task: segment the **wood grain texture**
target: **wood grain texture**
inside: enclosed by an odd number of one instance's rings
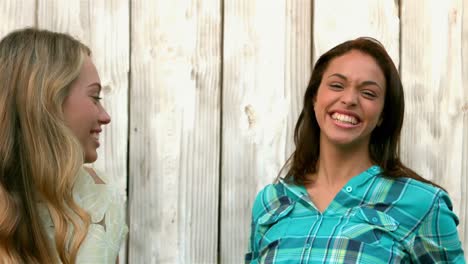
[[[131,119],[130,144],[130,234],[129,263],[215,263],[217,255],[218,219],[220,120],[221,3],[217,0],[204,1],[198,0],[148,1],[132,1],[131,41],[132,66],[130,115]]]
[[[464,251],[466,256],[468,249],[468,233],[467,229],[468,223],[467,224],[468,214],[468,138],[468,4],[465,0],[463,3],[462,16],[462,37],[461,41],[462,55],[461,59],[462,73],[462,99],[463,97],[461,113],[463,117],[463,126],[461,144],[463,150],[461,160],[462,160],[461,175],[461,191],[460,210],[459,214],[460,220],[460,224],[459,228],[460,232],[460,237],[464,244]]]
[[[2,38],[7,34],[14,30],[19,29],[26,27],[35,25],[35,0],[31,0],[17,1],[8,0],[6,1],[0,1],[0,38]]]
[[[284,56],[285,4],[276,1],[226,0],[224,4],[223,116],[222,143],[221,216],[221,232],[220,263],[242,263],[248,244],[250,225],[250,209],[257,191],[266,184],[272,181],[284,159],[284,126],[287,107],[284,97]]]
[[[363,36],[371,37],[376,39],[382,43],[398,67],[399,61],[399,31],[400,23],[398,15],[398,6],[396,1],[378,0],[365,0],[351,1],[329,0],[315,1],[314,10],[314,40],[313,44],[314,54],[314,62],[324,53],[336,45],[348,40]]]
[[[118,178],[123,192],[127,185],[127,169],[129,173],[129,263],[242,263],[250,232],[251,207],[256,193],[275,178],[279,170],[294,149],[293,132],[313,63],[320,55],[340,42],[360,36],[371,36],[382,42],[400,69],[406,96],[406,111],[402,139],[402,153],[404,161],[421,175],[446,187],[454,203],[454,208],[460,219],[460,237],[468,253],[467,211],[468,170],[468,2],[461,0],[433,1],[416,0],[412,1],[367,0],[346,1],[332,0],[288,0],[280,1],[258,0],[117,0],[95,1],[0,0],[0,37],[15,29],[33,25],[71,34],[90,46],[103,84],[104,104],[113,120],[104,131],[103,143],[95,166]],[[127,253],[123,251],[120,257],[121,264],[127,262]]]
[[[92,1],[56,1],[38,0],[37,20],[38,27],[60,32],[66,32],[79,39],[89,46],[92,51],[92,58],[100,76],[102,88],[103,105],[111,117],[111,123],[103,128],[101,139],[102,147],[98,149],[98,160],[92,165],[114,178],[123,195],[126,195],[127,179],[127,153],[128,131],[128,93],[129,53],[129,5],[127,0]],[[122,245],[119,259],[122,264],[126,259],[126,246]]]
[[[313,19],[312,14],[313,6],[311,0],[286,0],[285,39],[285,96],[289,103],[287,118],[285,152],[286,158],[289,158],[295,149],[294,140],[294,131],[296,123],[303,106],[303,97],[309,81],[312,70],[312,23]]]
[[[464,122],[463,106],[466,102],[466,89],[463,85],[462,66],[462,0],[440,2],[432,1],[406,1],[402,2],[401,20],[403,25],[402,31],[401,72],[406,98],[406,112],[402,138],[402,152],[404,160],[408,165],[423,176],[434,181],[447,189],[453,201],[454,210],[458,215],[462,212],[466,213],[466,203],[462,205],[462,200],[467,194],[462,192],[465,187],[461,183],[466,181],[466,175],[462,171],[466,166],[466,151],[463,147],[467,132]],[[466,226],[465,215],[462,215],[460,228]]]
[[[220,263],[241,263],[248,246],[248,238],[250,234],[251,208],[256,193],[267,184],[272,183],[292,150],[292,130],[302,104],[302,96],[310,73],[311,57],[311,1],[224,1],[224,53],[222,159],[221,214],[221,250]]]

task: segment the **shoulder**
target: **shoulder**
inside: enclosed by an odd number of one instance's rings
[[[75,200],[79,205],[90,213],[93,219],[100,220],[106,211],[115,204],[119,206],[123,206],[125,199],[125,191],[121,189],[111,177],[99,170],[83,166],[80,170],[74,186],[73,192]]]
[[[83,168],[82,172],[83,172],[89,176],[90,176],[94,183],[97,184],[112,184],[114,180],[101,170],[91,167],[84,166],[81,168]]]
[[[291,206],[293,203],[292,199],[288,195],[285,186],[281,183],[270,184],[266,186],[261,190],[258,193],[255,199],[252,209],[252,214],[254,221],[259,218],[266,214],[277,214]]]
[[[101,192],[105,190],[118,193],[121,195],[125,195],[125,190],[119,186],[119,182],[117,178],[99,169],[91,167],[82,166],[78,174],[77,179],[75,183],[75,189],[80,193],[86,192],[89,190]]]
[[[93,180],[95,184],[103,184],[107,183],[103,180],[103,176],[102,173],[98,173],[100,174],[99,176],[95,169],[90,167],[86,167],[84,166],[83,168],[87,173]]]
[[[456,226],[459,220],[452,210],[452,202],[448,194],[443,190],[433,185],[410,178],[394,178],[380,177],[378,184],[386,187],[382,188],[386,190],[382,203],[383,208],[385,212],[396,220],[408,231],[413,232],[420,227],[422,223],[430,218],[437,216],[441,220],[448,222]]]
[[[452,202],[447,192],[433,185],[412,179],[404,178],[394,180],[397,182],[404,183],[406,187],[400,198],[395,204],[395,209],[390,210],[390,214],[399,222],[400,226],[397,232],[401,232],[407,249],[410,254],[412,259],[417,259],[423,262],[457,263],[463,259],[463,252],[457,230],[457,226],[460,222],[457,216],[453,211]]]
[[[425,221],[436,221],[447,226],[445,227],[452,226],[454,230],[460,221],[453,211],[453,203],[448,193],[442,189],[438,187],[412,179],[406,179],[411,183],[408,188],[408,190],[403,197],[401,204],[406,205],[415,216],[421,218],[420,222]]]
[[[422,217],[432,210],[438,203],[443,203],[447,205],[451,210],[452,206],[452,203],[447,193],[443,190],[437,187],[430,184],[426,183],[410,178],[399,178],[392,180],[394,181],[393,185],[399,187],[394,187],[394,189],[400,189],[400,197],[398,198],[397,205],[401,206],[408,209],[414,216],[419,218]]]

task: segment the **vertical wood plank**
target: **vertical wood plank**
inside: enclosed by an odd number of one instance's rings
[[[191,79],[195,81],[195,102],[194,111],[185,114],[193,115],[194,124],[190,124],[193,130],[183,134],[183,146],[181,150],[181,160],[182,164],[180,174],[186,183],[185,207],[181,205],[179,209],[182,217],[183,227],[179,236],[179,241],[185,249],[185,257],[180,263],[216,263],[218,255],[217,249],[218,245],[219,182],[221,107],[221,51],[222,45],[221,0],[192,0],[191,17],[195,25],[196,35],[195,51],[191,57],[192,66]]]
[[[338,44],[348,40],[363,36],[373,37],[382,43],[394,61],[395,64],[398,68],[399,60],[399,28],[400,24],[398,14],[398,6],[397,1],[377,0],[342,1],[338,0],[320,0],[315,2],[314,13],[314,62],[324,53]]]
[[[102,147],[98,151],[98,159],[94,166],[114,178],[121,191],[125,194],[127,183],[127,152],[128,130],[128,89],[129,57],[129,3],[125,0],[93,1],[58,1],[38,0],[38,27],[60,32],[66,32],[79,39],[89,46],[92,51],[92,58],[98,70],[101,79],[103,99],[103,104],[111,117],[111,123],[103,129]],[[123,244],[119,258],[122,264],[126,260],[125,249]]]
[[[460,237],[464,245],[464,252],[467,257],[468,247],[468,232],[467,228],[468,224],[467,222],[468,216],[468,196],[466,195],[468,191],[468,2],[464,1],[462,9],[462,37],[461,42],[462,55],[461,59],[462,75],[462,106],[463,126],[461,144],[463,152],[461,158],[462,162],[461,173],[461,190],[460,210],[459,214],[460,220],[460,224],[459,228],[460,232]]]
[[[287,107],[284,98],[284,4],[279,1],[226,0],[224,4],[224,36],[223,105],[221,203],[221,250],[220,263],[242,263],[247,247],[250,223],[250,208],[257,190],[272,180],[284,158],[284,128],[280,125],[284,122]]]
[[[35,6],[36,1],[34,0],[15,1],[11,0],[7,0],[3,1],[0,1],[0,38],[2,38],[7,34],[14,30],[29,26],[34,26],[35,22],[35,15],[36,11]]]
[[[251,216],[251,207],[256,193],[267,184],[272,183],[286,159],[292,151],[292,131],[301,107],[303,92],[310,74],[311,62],[311,1],[298,1],[232,0],[224,2],[224,53],[222,158],[221,215],[221,249],[220,263],[241,263],[248,246]]]
[[[289,107],[287,115],[286,138],[286,158],[290,157],[295,148],[294,141],[294,131],[296,123],[303,105],[303,98],[312,70],[312,18],[313,1],[307,0],[286,0],[285,39],[286,44],[285,49],[285,96],[289,103]]]
[[[39,27],[71,33],[90,46],[104,86],[104,103],[113,119],[104,136],[104,143],[96,166],[119,178],[123,190],[126,177],[128,109],[131,110],[130,166],[131,188],[130,262],[212,263],[216,261],[217,230],[219,141],[223,136],[221,202],[221,263],[242,263],[250,227],[250,208],[256,192],[273,179],[286,158],[294,148],[292,142],[293,128],[302,105],[302,98],[311,70],[311,6],[314,1],[313,45],[314,61],[325,51],[342,41],[364,35],[375,37],[385,45],[397,65],[399,61],[399,33],[398,6],[392,1],[361,0],[350,3],[334,0],[323,1],[287,0],[283,3],[261,0],[225,1],[223,128],[220,136],[220,18],[221,1],[181,0],[170,3],[132,0],[132,88],[129,109],[127,105],[129,57],[129,1],[55,1],[37,0]],[[466,218],[468,214],[465,194],[468,189],[468,69],[468,5],[460,0],[444,2],[416,1],[402,1],[402,57],[401,70],[406,94],[407,108],[402,141],[402,155],[407,164],[425,177],[436,181],[448,189],[460,218],[460,233],[462,241],[468,241]],[[35,0],[20,1],[0,1],[0,38],[13,29],[35,25]]]
[[[37,26],[41,28],[47,29],[59,32],[65,32],[70,34],[89,45],[89,34],[85,31],[84,26],[80,21],[81,16],[88,16],[87,12],[88,10],[81,10],[80,5],[80,1],[59,1],[37,0]],[[79,14],[83,11],[85,14]]]
[[[467,137],[467,131],[463,124],[464,116],[463,106],[466,102],[466,83],[463,87],[462,66],[462,7],[462,0],[441,1],[403,1],[402,6],[402,43],[401,70],[407,106],[402,142],[402,150],[405,161],[421,175],[438,183],[447,189],[454,204],[454,209],[457,214],[461,212],[466,213],[466,204],[462,204],[463,188],[462,182],[466,182],[466,176],[462,172],[464,166],[466,170],[466,152],[463,148],[463,142]],[[466,227],[465,215],[461,215],[462,227]]]
[[[221,2],[217,0],[135,1],[131,1],[132,9],[131,35],[132,71],[131,83],[130,168],[130,232],[129,263],[215,263],[217,257],[219,176],[220,118]]]

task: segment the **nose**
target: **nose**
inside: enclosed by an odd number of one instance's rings
[[[111,122],[111,118],[110,116],[104,108],[102,108],[99,116],[99,123],[105,125],[110,123]]]
[[[358,92],[354,89],[348,88],[350,89],[345,89],[342,93],[340,100],[342,104],[350,106],[354,106],[357,104],[358,98]]]

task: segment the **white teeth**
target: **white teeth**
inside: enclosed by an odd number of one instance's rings
[[[99,141],[99,133],[91,133],[92,137],[97,141]]]
[[[358,123],[357,119],[355,117],[342,114],[336,113],[337,112],[333,113],[332,118],[335,120],[337,120],[342,122],[349,123],[354,125]]]

